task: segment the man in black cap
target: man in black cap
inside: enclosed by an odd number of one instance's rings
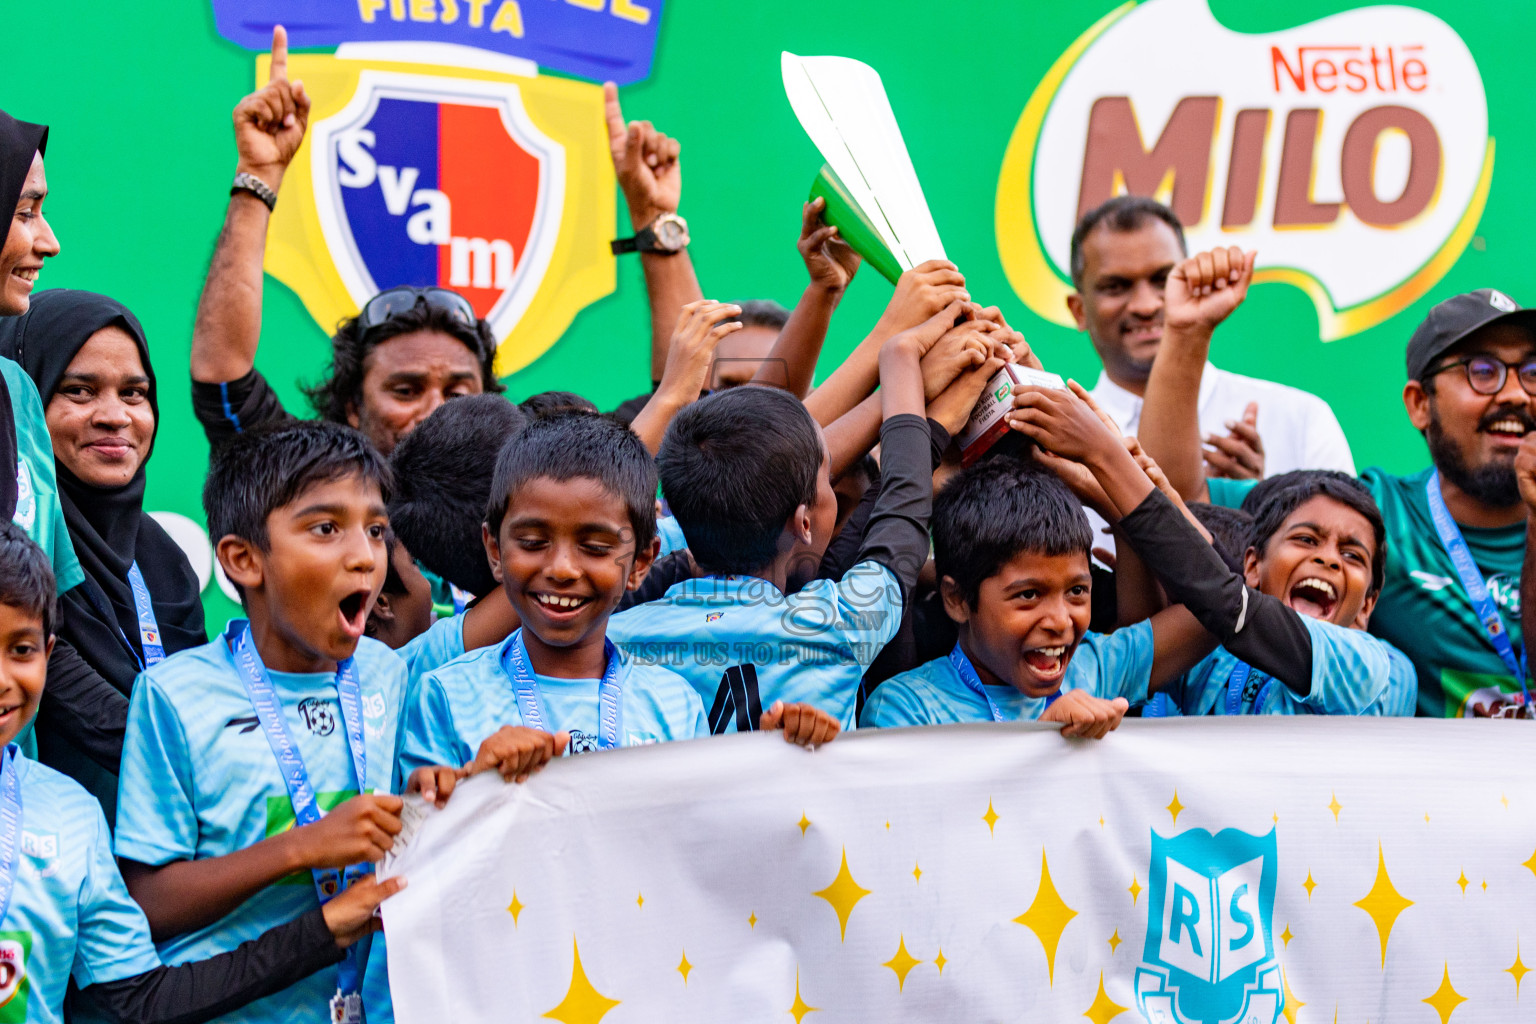
[[[1520,581],[1526,534],[1526,509],[1517,487],[1514,460],[1523,438],[1536,428],[1536,310],[1523,309],[1499,291],[1483,289],[1448,299],[1434,307],[1409,341],[1404,403],[1412,423],[1425,436],[1433,465],[1417,473],[1398,477],[1375,467],[1361,474],[1382,510],[1388,537],[1385,583],[1368,628],[1404,651],[1413,660],[1419,676],[1418,714],[1439,717],[1524,715],[1527,684],[1520,624]]]

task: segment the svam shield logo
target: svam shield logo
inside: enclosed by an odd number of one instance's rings
[[[1135,978],[1137,1005],[1150,1024],[1274,1024],[1282,1009],[1281,979],[1273,948],[1272,925],[1277,863],[1276,832],[1257,836],[1229,828],[1214,835],[1204,829],[1191,829],[1171,839],[1152,833],[1147,932],[1143,956]]]
[[[526,310],[548,266],[559,230],[565,176],[563,147],[543,134],[528,118],[516,84],[452,79],[370,70],[362,73],[357,91],[344,109],[314,125],[312,172],[322,230],[343,281],[357,307],[381,290],[400,285],[441,286],[462,293],[502,338]]]

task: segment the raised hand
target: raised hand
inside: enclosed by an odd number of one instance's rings
[[[408,779],[406,792],[419,794],[428,802],[432,803],[440,809],[445,807],[458,781],[467,774],[462,768],[457,769],[446,766],[439,765],[422,767],[415,770]]]
[[[719,342],[726,336],[742,329],[742,323],[734,318],[741,314],[741,306],[704,299],[689,303],[683,306],[669,345],[667,360],[660,387],[669,391],[676,390],[682,397],[684,403],[697,399],[703,388]]]
[[[1263,479],[1265,466],[1265,454],[1263,442],[1256,428],[1258,409],[1257,402],[1249,402],[1241,419],[1228,424],[1229,433],[1225,436],[1212,434],[1206,437],[1203,451],[1206,476],[1239,479]]]
[[[625,122],[615,82],[604,84],[605,116],[615,173],[629,208],[633,225],[637,231],[663,213],[676,213],[679,207],[681,186],[680,143],[655,129],[649,121]]]
[[[1213,330],[1245,299],[1254,271],[1256,252],[1244,253],[1239,247],[1220,247],[1188,258],[1176,266],[1167,279],[1164,300],[1165,327],[1182,330],[1199,329]]]
[[[811,750],[834,739],[840,731],[840,725],[830,714],[809,704],[777,701],[760,717],[759,728],[765,730],[782,729],[786,741]]]
[[[890,333],[900,332],[921,324],[953,302],[969,302],[970,294],[965,288],[965,280],[955,265],[945,260],[931,260],[903,273],[898,280],[894,294],[881,317],[881,325]]]
[[[986,362],[996,347],[992,339],[997,336],[990,323],[967,319],[944,333],[922,357],[921,364],[923,374],[925,402],[932,402],[962,373]]]
[[[399,816],[403,803],[398,796],[364,794],[347,800],[313,823],[295,828],[291,834],[298,847],[298,860],[302,867],[314,869],[341,868],[356,864],[380,861],[393,846],[395,837],[403,826]]]
[[[1120,431],[1084,398],[1079,385],[1077,392],[1053,388],[1028,386],[1017,389],[1013,396],[1014,408],[1007,415],[1009,427],[1024,434],[1049,452],[1079,462],[1110,449],[1122,448]]]
[[[1528,513],[1536,514],[1536,433],[1527,433],[1523,439],[1517,451],[1514,466],[1520,497],[1527,507]]]
[[[861,263],[861,258],[841,237],[836,227],[826,225],[824,221],[825,200],[820,196],[803,205],[802,228],[797,247],[810,275],[812,283],[830,292],[841,292],[848,286]]]
[[[1030,346],[1022,333],[1009,325],[998,306],[979,308],[974,314],[975,319],[996,324],[1000,332],[999,336],[1007,345],[1012,355],[1011,361],[1043,371],[1043,365]]]
[[[301,81],[290,82],[287,74],[288,54],[286,29],[280,25],[274,27],[269,78],[267,85],[240,100],[233,113],[233,118],[238,158],[237,170],[255,175],[276,191],[304,136],[310,113],[311,101]]]

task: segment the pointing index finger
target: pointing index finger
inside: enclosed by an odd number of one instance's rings
[[[616,146],[622,145],[627,135],[627,127],[623,115],[616,83],[607,82],[603,85],[605,118],[611,145]]]
[[[287,76],[288,50],[288,41],[285,27],[281,25],[275,25],[273,31],[273,37],[269,75],[269,81],[286,80]]]

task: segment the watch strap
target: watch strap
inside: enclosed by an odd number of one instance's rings
[[[613,240],[610,244],[612,252],[616,255],[632,252],[640,252],[667,256],[674,255],[678,250],[663,249],[657,245],[657,237],[653,222],[640,230],[631,238]]]
[[[264,203],[270,212],[275,210],[277,199],[275,191],[257,176],[247,172],[239,172],[235,176],[231,185],[231,194],[240,191],[248,192],[254,195]]]

